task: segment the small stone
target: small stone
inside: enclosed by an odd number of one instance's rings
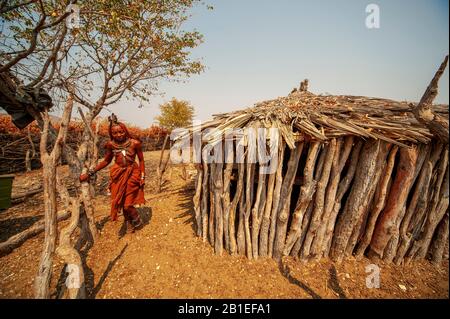
[[[346,278],[350,278],[350,276],[347,272],[345,275]]]
[[[399,284],[400,289],[404,291],[408,290],[407,289],[406,286]]]

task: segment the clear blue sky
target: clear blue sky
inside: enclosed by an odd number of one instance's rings
[[[438,67],[449,50],[449,0],[384,0],[380,1],[348,0],[344,1],[330,0],[244,0],[206,0],[215,8],[211,11],[204,8],[194,10],[192,18],[186,25],[187,29],[196,29],[204,35],[204,43],[194,51],[194,57],[201,57],[207,68],[203,74],[191,78],[185,83],[161,83],[161,90],[166,94],[154,98],[142,108],[137,107],[139,103],[125,100],[109,108],[124,121],[143,127],[156,123],[154,117],[159,114],[159,104],[174,97],[190,101],[196,109],[196,119],[207,120],[214,114],[245,108],[260,101],[286,95],[305,78],[310,79],[310,91],[317,93],[344,94],[373,96],[412,101],[418,101]],[[365,24],[366,16],[365,7],[371,3],[377,4],[380,9],[380,29],[368,29]],[[447,69],[440,83],[440,92],[435,102],[449,103],[449,78]]]

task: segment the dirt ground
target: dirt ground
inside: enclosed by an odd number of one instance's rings
[[[280,264],[271,259],[249,260],[243,256],[215,255],[212,247],[195,236],[192,217],[193,213],[192,196],[194,192],[194,179],[183,180],[180,176],[180,169],[175,167],[169,169],[162,194],[155,194],[156,168],[159,152],[149,152],[145,154],[148,181],[145,188],[147,204],[139,210],[145,221],[144,228],[133,234],[123,234],[122,216],[117,223],[108,221],[109,197],[106,193],[108,169],[103,170],[99,177],[100,192],[96,199],[96,218],[101,235],[93,247],[82,250],[85,266],[87,291],[90,298],[308,298],[449,298],[449,280],[448,261],[437,267],[425,260],[401,267],[379,263],[380,272],[380,288],[366,288],[366,266],[373,263],[366,259],[359,261],[351,259],[337,265],[327,260],[308,263],[302,263],[289,257]],[[0,298],[33,298],[33,282],[38,265],[44,237],[43,232],[0,259]],[[0,213],[0,242],[29,227],[41,218],[43,213],[42,194],[38,194]],[[13,194],[22,193],[27,189],[34,189],[41,184],[40,171],[18,174],[14,181]],[[57,297],[64,283],[64,270],[62,262],[56,256],[51,284],[52,298]],[[67,167],[61,167],[62,174],[67,174]]]

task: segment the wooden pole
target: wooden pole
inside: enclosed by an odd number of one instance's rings
[[[334,235],[331,253],[331,257],[338,262],[341,262],[354,228],[358,222],[363,213],[364,203],[366,197],[370,190],[375,173],[378,156],[380,149],[380,140],[368,140],[365,144],[361,152],[361,156],[356,171],[355,179],[348,198],[339,220],[337,222]]]
[[[417,159],[417,149],[413,148],[409,149],[405,148],[401,148],[399,153],[400,153],[399,161],[396,174],[387,200],[386,206],[380,215],[379,220],[375,228],[371,241],[368,256],[382,258],[384,249],[392,235],[392,231],[396,220],[406,202],[409,190],[414,174],[414,169]]]
[[[277,216],[278,208],[280,203],[281,189],[283,182],[283,177],[282,173],[286,144],[282,138],[280,144],[279,156],[279,160],[277,169],[276,174],[276,179],[274,192],[273,199],[273,204],[271,212],[270,228],[269,230],[268,251],[269,257],[273,257],[273,251],[276,229]]]
[[[291,153],[288,161],[286,174],[284,178],[283,183],[281,190],[281,197],[283,200],[282,205],[278,207],[277,218],[276,231],[274,244],[273,251],[273,257],[278,260],[281,256],[283,250],[286,237],[287,224],[289,215],[289,209],[290,203],[293,184],[297,171],[301,154],[303,149],[303,143],[298,143],[295,148],[291,150]]]
[[[327,187],[331,170],[332,165],[336,150],[336,139],[332,139],[330,143],[326,147],[322,154],[324,157],[324,166],[322,170],[322,173],[318,182],[317,187],[316,193],[314,201],[314,208],[312,213],[311,218],[310,224],[303,244],[302,253],[302,258],[309,258],[314,238],[316,235],[321,221],[323,222],[322,218],[324,213],[325,191]],[[317,249],[319,247],[313,247]]]
[[[316,190],[316,182],[313,178],[316,161],[320,145],[320,142],[312,142],[309,146],[307,157],[303,174],[303,184],[300,189],[300,193],[292,218],[290,230],[289,230],[283,252],[284,257],[288,255],[295,243],[302,233],[300,233],[304,215],[311,201]]]

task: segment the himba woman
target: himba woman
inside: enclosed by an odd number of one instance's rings
[[[109,118],[109,132],[110,140],[105,145],[106,154],[103,160],[92,170],[85,174],[80,174],[80,181],[83,182],[88,180],[98,171],[109,165],[114,157],[115,162],[110,171],[111,213],[110,211],[111,220],[116,221],[118,217],[119,210],[122,210],[127,226],[127,232],[133,232],[141,227],[142,223],[139,214],[134,206],[145,203],[144,195],[145,173],[144,161],[141,142],[131,137],[126,127],[123,123],[117,121],[117,117],[113,114]],[[135,162],[136,155],[139,160],[139,165]]]

